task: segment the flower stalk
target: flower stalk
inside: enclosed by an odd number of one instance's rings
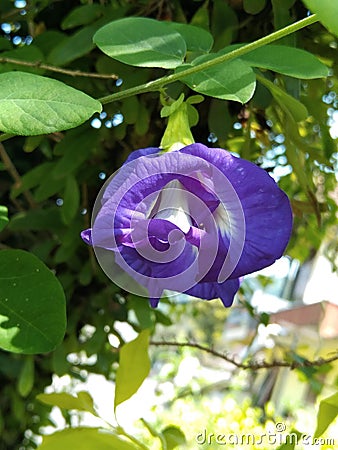
[[[195,142],[191,132],[189,123],[188,112],[188,107],[187,103],[183,102],[178,108],[169,115],[168,123],[162,139],[160,145],[160,147],[164,152],[178,150]]]

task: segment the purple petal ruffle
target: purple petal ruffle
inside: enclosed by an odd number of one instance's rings
[[[207,300],[219,297],[225,306],[231,306],[242,276],[268,266],[282,256],[290,237],[292,226],[292,216],[290,204],[286,195],[265,171],[252,163],[234,156],[222,149],[209,148],[201,144],[192,144],[177,151],[165,153],[156,148],[141,149],[132,153],[124,165],[106,184],[95,205],[91,229],[81,232],[82,239],[88,244],[93,245],[101,265],[108,275],[124,289],[140,294],[135,286],[139,285],[146,289],[152,306],[156,307],[164,290],[186,293]],[[117,281],[115,273],[126,273],[126,282],[121,276]]]

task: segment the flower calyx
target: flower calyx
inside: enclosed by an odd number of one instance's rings
[[[199,95],[193,96],[184,101],[184,95],[183,92],[177,100],[168,99],[163,107],[161,111],[161,118],[168,117],[168,123],[160,144],[161,152],[175,151],[180,149],[195,142],[192,134],[190,128],[198,123],[198,111],[191,105],[194,103],[198,103],[203,101],[203,97]],[[164,102],[163,97],[162,98],[162,102]]]

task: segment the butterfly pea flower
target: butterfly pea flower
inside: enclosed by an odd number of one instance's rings
[[[282,256],[290,237],[292,226],[292,214],[289,199],[266,171],[250,162],[235,156],[223,149],[209,148],[197,142],[164,154],[160,148],[147,148],[132,152],[120,170],[106,182],[97,199],[94,209],[91,228],[81,232],[82,239],[93,247],[102,268],[113,281],[128,292],[149,297],[151,306],[156,307],[161,297],[170,293],[181,293],[208,300],[219,298],[227,308],[231,306],[243,276],[267,267]]]

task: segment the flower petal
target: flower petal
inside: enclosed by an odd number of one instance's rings
[[[239,287],[239,277],[270,265],[282,255],[290,236],[292,224],[292,216],[289,200],[273,180],[264,170],[249,162],[235,157],[223,149],[211,149],[201,144],[193,144],[176,151],[161,154],[158,148],[142,149],[132,153],[126,162],[113,178],[109,179],[95,205],[92,228],[82,232],[83,241],[103,251],[98,258],[106,273],[114,280],[115,273],[125,271],[129,276],[120,286],[128,290],[130,277],[148,290],[151,306],[156,307],[164,289],[186,293],[206,299],[220,298],[225,306],[230,306]]]
[[[200,157],[208,161],[220,170],[227,178],[236,192],[241,204],[245,220],[245,239],[241,256],[235,269],[231,275],[232,279],[261,269],[270,265],[277,259],[281,257],[290,238],[292,227],[292,213],[288,197],[278,186],[268,173],[251,162],[235,157],[223,149],[209,148],[201,144],[193,144],[181,150],[182,152]],[[215,265],[219,266],[219,259],[223,258],[229,247],[232,236],[236,234],[236,227],[229,228],[229,221],[236,221],[236,213],[233,206],[225,201],[214,211],[215,218],[220,228],[222,242]],[[223,187],[214,185],[215,192],[222,192]],[[215,271],[221,271],[220,267],[215,266]],[[229,218],[224,219],[227,213]]]
[[[185,293],[202,299],[211,300],[216,298],[220,298],[225,307],[229,307],[233,304],[234,297],[238,290],[240,286],[240,279],[231,279],[224,282],[220,284],[216,282],[203,282],[199,283],[190,289],[185,292]]]
[[[89,229],[83,230],[81,233],[81,237],[86,244],[89,245],[93,245],[92,240],[92,230],[90,227]]]

